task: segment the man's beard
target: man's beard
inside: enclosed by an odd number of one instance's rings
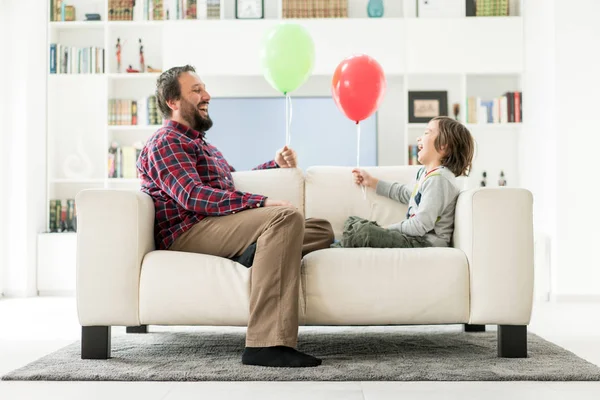
[[[191,128],[197,131],[202,132],[206,132],[212,127],[213,123],[207,112],[207,117],[203,117],[200,113],[198,107],[199,107],[206,103],[201,103],[195,106],[190,102],[182,98],[181,103],[182,107],[181,111],[181,115],[184,120],[192,124]]]

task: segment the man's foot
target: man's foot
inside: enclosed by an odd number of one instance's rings
[[[254,365],[270,367],[314,367],[321,364],[322,360],[304,353],[298,351],[290,347],[282,346],[276,346],[272,347],[246,347],[242,356],[242,363],[248,365]]]

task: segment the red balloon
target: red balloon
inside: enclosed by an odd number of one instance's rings
[[[334,101],[340,110],[350,119],[357,122],[364,120],[373,114],[378,108],[384,96],[386,85],[385,75],[381,66],[376,60],[367,55],[356,55],[346,58],[339,64],[334,73],[332,81],[332,92]]]

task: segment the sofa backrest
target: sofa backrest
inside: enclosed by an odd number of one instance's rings
[[[289,201],[301,211],[304,212],[304,178],[302,170],[298,169],[277,169],[273,169],[253,171],[241,171],[232,173],[236,190],[264,195],[277,200],[285,200]]]
[[[319,166],[308,168],[305,174],[299,169],[275,169],[255,171],[242,171],[233,173],[234,181],[237,190],[265,195],[274,199],[287,200],[303,212],[306,218],[325,218],[332,224],[336,238],[341,237],[344,223],[347,217],[353,215],[377,221],[380,225],[385,226],[405,219],[407,206],[378,195],[372,190],[366,190],[366,200],[360,188],[353,183],[352,167]],[[379,179],[412,184],[419,166],[394,166],[392,167],[365,167],[364,169]]]
[[[354,184],[352,173],[352,167],[321,166],[308,168],[305,175],[305,218],[326,218],[332,225],[336,238],[340,239],[343,229],[343,225],[348,216],[357,216],[376,221],[383,226],[404,220],[407,206],[376,194],[374,190],[367,189],[365,200],[361,188]],[[392,167],[368,167],[362,168],[373,176],[384,180],[412,184],[420,166],[394,166]]]

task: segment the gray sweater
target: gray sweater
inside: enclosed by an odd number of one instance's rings
[[[457,185],[455,175],[448,169],[442,166],[427,173],[425,166],[417,172],[416,182],[412,185],[401,184],[396,182],[392,183],[380,180],[377,185],[376,192],[378,194],[408,205],[406,219],[387,228],[397,230],[406,235],[424,237],[435,247],[445,247],[449,246],[453,233],[455,208],[460,189]]]

